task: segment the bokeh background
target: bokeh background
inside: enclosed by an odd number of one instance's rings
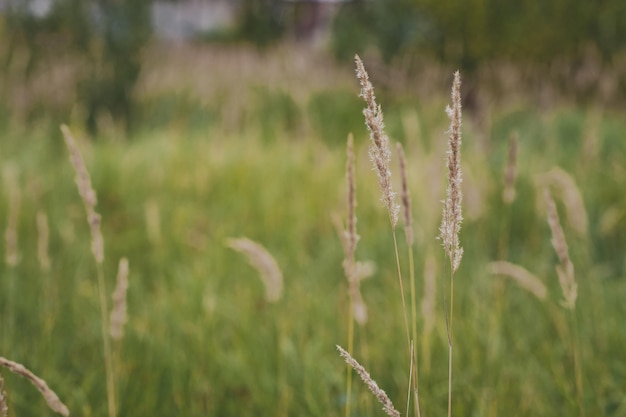
[[[413,203],[420,339],[419,346],[422,415],[445,415],[447,404],[447,345],[443,293],[447,288],[443,252],[437,237],[446,179],[447,106],[453,71],[459,69],[463,80],[464,259],[455,280],[455,369],[453,405],[454,416],[626,416],[626,292],[624,252],[626,245],[626,118],[626,5],[623,1],[507,0],[170,0],[0,0],[0,227],[5,228],[0,279],[0,355],[22,362],[49,382],[74,415],[106,416],[107,408],[96,269],[91,253],[89,229],[59,126],[66,123],[77,138],[96,190],[105,244],[106,292],[113,292],[119,258],[129,258],[128,321],[123,339],[113,344],[119,416],[343,415],[349,399],[353,416],[383,415],[377,402],[357,380],[347,395],[345,366],[334,346],[347,344],[349,299],[342,267],[343,252],[333,219],[345,219],[345,142],[353,132],[356,146],[359,244],[356,256],[376,269],[361,286],[370,319],[355,329],[355,354],[401,410],[405,409],[408,367],[392,237],[367,154],[368,142],[353,59],[360,54],[373,82],[391,140],[405,144]],[[575,311],[564,310],[542,192],[547,186],[555,196],[575,269],[579,295]],[[284,291],[278,303],[267,302],[262,282],[243,257],[226,246],[227,239],[245,236],[261,243],[274,255],[284,275]],[[30,384],[2,370],[10,416],[53,415]],[[510,261],[533,272],[548,288],[547,300],[538,300],[506,277],[490,274],[490,261]],[[502,200],[511,137],[517,137],[515,201]],[[401,248],[402,269],[408,269],[406,247]]]

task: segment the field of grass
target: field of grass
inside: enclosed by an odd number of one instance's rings
[[[347,346],[348,293],[342,266],[343,252],[332,217],[345,218],[345,143],[347,130],[355,134],[359,242],[356,259],[374,262],[377,271],[360,286],[370,316],[366,325],[356,327],[354,356],[364,365],[401,411],[405,409],[408,372],[406,341],[389,223],[367,155],[368,142],[355,79],[352,85],[330,89],[307,98],[258,87],[234,129],[219,107],[190,107],[185,119],[163,125],[178,97],[152,101],[153,120],[126,142],[104,134],[96,141],[79,140],[96,191],[105,245],[104,269],[108,294],[113,291],[119,258],[129,258],[128,321],[122,341],[113,344],[119,416],[343,415],[346,399],[345,366],[334,345]],[[624,115],[563,105],[546,111],[518,104],[492,110],[486,122],[477,123],[468,112],[463,125],[464,222],[460,241],[466,252],[455,278],[453,416],[581,416],[580,403],[586,416],[620,416],[626,414],[626,302],[626,237],[626,148]],[[91,254],[89,229],[60,131],[34,125],[6,128],[0,146],[3,179],[0,217],[3,228],[16,218],[17,262],[2,262],[0,285],[1,355],[24,364],[46,380],[76,416],[105,416],[107,406],[96,270]],[[445,163],[448,121],[444,111],[447,93],[445,89],[440,96],[411,100],[382,96],[390,139],[403,141],[408,161],[408,178],[413,200],[418,307],[421,312],[425,276],[435,276],[434,332],[426,341],[430,355],[418,343],[420,400],[424,417],[447,414],[447,342],[443,295],[447,288],[444,253],[437,238],[446,183]],[[573,178],[583,198],[589,227],[581,232],[580,212],[558,196],[570,191],[552,187],[575,269],[579,296],[573,313],[559,305],[563,297],[555,268],[559,261],[553,249],[542,196],[545,173],[558,166]],[[278,303],[268,303],[258,274],[226,244],[228,238],[243,236],[261,243],[274,255],[284,274],[284,291]],[[27,382],[2,371],[12,416],[52,415],[37,392]],[[504,259],[527,268],[545,283],[549,294],[542,302],[508,278],[489,274],[489,262]],[[519,138],[515,202],[508,206],[502,200],[509,137],[516,131]],[[379,405],[359,380],[352,381],[352,416],[383,415]],[[37,213],[46,213],[49,225],[49,269],[42,268],[38,245]],[[579,346],[583,392],[578,396],[575,383],[574,346]],[[408,268],[402,228],[398,226],[401,265]],[[399,180],[395,154],[392,161],[393,181]],[[11,253],[4,239],[0,248]]]

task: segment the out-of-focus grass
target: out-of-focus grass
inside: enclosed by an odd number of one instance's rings
[[[82,144],[102,212],[108,290],[112,292],[117,260],[124,255],[130,260],[129,321],[120,349],[118,393],[120,415],[296,415],[339,416],[345,401],[344,366],[333,345],[346,343],[347,293],[341,265],[343,255],[330,215],[344,213],[344,125],[325,110],[333,104],[341,110],[353,106],[348,98],[319,95],[305,110],[279,94],[258,90],[272,104],[261,112],[251,111],[239,129],[221,129],[219,112],[197,123],[148,127],[127,143],[106,140]],[[537,176],[558,164],[575,178],[581,188],[590,219],[589,238],[577,238],[564,223],[580,289],[576,315],[580,332],[584,378],[584,403],[588,415],[621,416],[626,410],[622,392],[626,379],[623,348],[626,343],[624,260],[626,213],[623,133],[626,125],[618,115],[592,113],[564,107],[547,113],[524,109],[495,113],[487,130],[475,128],[470,115],[466,117],[463,162],[466,189],[465,220],[461,239],[466,253],[456,277],[454,415],[576,415],[571,338],[554,268],[556,260],[536,186]],[[18,231],[21,262],[13,271],[3,262],[0,283],[1,346],[3,355],[18,360],[45,377],[75,415],[102,416],[106,410],[95,271],[89,250],[89,233],[60,134],[34,128],[3,132],[0,159],[17,170],[22,197]],[[375,261],[378,272],[361,286],[371,316],[366,327],[357,329],[355,355],[403,410],[408,368],[405,358],[402,321],[390,233],[366,151],[366,139],[363,130],[356,132],[359,259]],[[442,103],[390,107],[386,113],[392,137],[403,137],[407,150],[417,238],[416,269],[421,278],[427,251],[433,251],[444,262],[436,236],[443,194],[446,121]],[[267,304],[257,274],[223,243],[227,237],[245,235],[266,245],[284,270],[285,292],[279,304]],[[437,321],[430,374],[421,374],[421,402],[425,415],[443,415],[447,397],[447,350],[442,300],[445,279],[437,279]],[[497,259],[503,227],[510,227],[507,258],[538,274],[551,290],[543,304],[508,281],[504,287],[501,312],[495,317],[494,277],[487,274],[486,263]],[[520,137],[518,198],[509,209],[500,202],[508,136],[516,129]],[[6,374],[6,387],[14,413],[26,416],[47,414],[41,401],[25,383]],[[49,215],[51,273],[40,272],[37,261],[35,215],[40,208]],[[380,415],[364,387],[354,384],[354,415]],[[0,216],[6,224],[8,205],[3,185]],[[306,120],[304,128],[292,124],[292,118]]]

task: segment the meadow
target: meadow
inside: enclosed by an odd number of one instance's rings
[[[345,415],[347,369],[335,346],[347,346],[349,299],[342,263],[344,255],[334,218],[346,219],[346,138],[354,133],[359,244],[355,256],[376,268],[360,285],[369,320],[354,329],[354,354],[401,411],[405,410],[409,371],[392,233],[367,152],[369,145],[354,68],[300,60],[278,50],[275,60],[253,55],[214,55],[196,66],[162,67],[144,75],[139,90],[144,110],[140,127],[131,138],[122,139],[115,125],[103,118],[101,136],[90,141],[71,117],[66,121],[78,140],[97,195],[104,245],[104,273],[107,295],[113,292],[119,258],[129,260],[128,319],[122,340],[113,342],[118,416]],[[625,241],[626,218],[624,117],[620,112],[595,106],[577,107],[565,101],[543,107],[516,97],[464,113],[462,160],[464,200],[460,239],[465,253],[455,277],[453,416],[621,416],[626,414]],[[90,231],[59,126],[6,118],[1,136],[2,188],[0,223],[9,231],[0,245],[5,255],[0,282],[1,355],[24,364],[47,381],[75,416],[106,416],[107,406],[97,274],[90,247]],[[442,70],[420,88],[378,89],[390,139],[402,142],[407,156],[407,177],[413,200],[414,259],[417,279],[420,401],[423,416],[446,415],[448,391],[448,348],[443,294],[447,290],[446,261],[438,236],[446,184],[447,105],[453,73]],[[565,309],[543,196],[545,186],[553,192],[575,271],[578,295],[574,310]],[[227,245],[228,239],[244,236],[262,244],[274,256],[284,275],[283,292],[278,302],[268,302],[258,273]],[[54,415],[28,382],[2,370],[10,416]],[[508,261],[531,271],[548,289],[542,300],[507,277],[491,273],[493,261]],[[374,397],[354,376],[350,398],[353,416],[384,415]],[[510,137],[517,136],[515,200],[503,202]],[[408,261],[402,224],[397,227],[403,276],[408,278]],[[400,187],[395,145],[391,168],[394,186]],[[575,358],[580,366],[581,392],[576,388]],[[224,62],[223,69],[210,72],[212,62]],[[380,80],[374,70],[370,75],[376,89]],[[432,322],[432,332],[424,333],[425,321]]]

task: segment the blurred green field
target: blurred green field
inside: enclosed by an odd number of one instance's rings
[[[354,131],[357,153],[358,259],[375,261],[377,272],[361,285],[369,313],[369,323],[356,329],[355,354],[401,411],[405,409],[408,365],[391,232],[367,154],[368,143],[355,87],[323,91],[302,103],[285,92],[255,89],[255,99],[238,104],[246,110],[233,128],[216,103],[213,109],[186,103],[184,97],[171,96],[153,100],[142,129],[127,141],[117,140],[113,129],[95,141],[80,141],[98,196],[104,237],[107,290],[112,292],[119,257],[128,257],[130,263],[129,318],[124,339],[114,347],[117,360],[119,416],[342,415],[345,402],[345,366],[334,346],[347,344],[347,286],[341,265],[343,253],[331,216],[345,216],[345,142],[347,131]],[[453,406],[454,416],[578,416],[569,313],[558,304],[562,298],[555,267],[557,263],[541,199],[540,176],[557,165],[572,175],[581,190],[590,223],[587,236],[578,235],[566,219],[567,208],[557,199],[579,286],[575,320],[579,329],[584,389],[583,403],[587,416],[622,416],[626,414],[625,242],[626,222],[624,117],[620,114],[564,105],[547,110],[514,104],[493,110],[485,123],[465,115],[462,165],[465,190],[464,222],[461,237],[465,255],[455,279],[455,357]],[[43,376],[76,416],[106,416],[106,396],[95,266],[89,249],[89,231],[60,131],[49,126],[5,127],[0,144],[3,178],[0,220],[6,226],[15,189],[21,196],[17,234],[20,261],[14,268],[3,262],[0,283],[1,352]],[[436,330],[430,342],[432,357],[419,352],[422,416],[444,416],[447,405],[447,344],[442,296],[446,285],[443,251],[437,238],[445,186],[446,91],[422,101],[382,96],[390,136],[405,143],[415,219],[418,300],[423,297],[423,277],[427,256],[435,256],[437,280]],[[225,246],[226,238],[245,236],[262,243],[273,253],[284,272],[284,296],[277,304],[268,304],[256,272],[239,255]],[[547,301],[541,302],[509,280],[488,274],[487,264],[503,257],[537,274],[550,289]],[[29,383],[3,371],[12,416],[53,415]],[[509,136],[519,133],[517,200],[509,207],[502,203],[503,178]],[[36,212],[43,211],[49,216],[51,271],[43,272],[38,262]],[[353,384],[353,416],[384,414],[361,382]],[[401,246],[401,262],[407,266],[406,248]]]

